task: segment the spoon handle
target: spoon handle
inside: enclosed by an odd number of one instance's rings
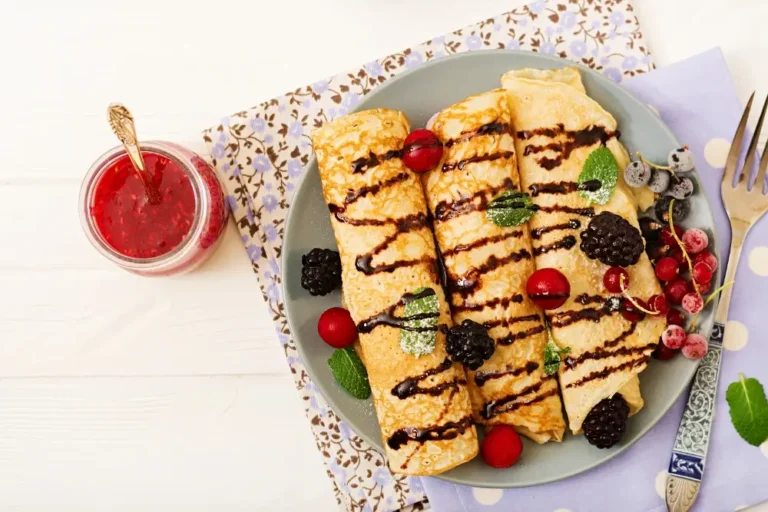
[[[123,145],[133,165],[143,182],[150,202],[156,203],[160,200],[158,192],[152,183],[151,178],[146,170],[144,160],[138,143],[138,139],[133,117],[130,111],[124,106],[120,104],[111,104],[108,108],[108,121],[113,131]]]

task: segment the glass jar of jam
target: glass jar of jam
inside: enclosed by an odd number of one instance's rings
[[[154,201],[149,201],[144,183],[134,168],[128,155],[122,147],[115,148],[102,155],[92,166],[82,184],[80,196],[81,221],[85,232],[92,244],[106,257],[124,269],[142,275],[152,276],[176,274],[190,270],[207,258],[214,251],[222,237],[228,216],[228,208],[222,188],[212,167],[199,156],[186,148],[168,142],[152,141],[140,143],[146,171],[159,197]]]

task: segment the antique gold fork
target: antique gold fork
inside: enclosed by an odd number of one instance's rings
[[[726,287],[722,292],[716,312],[707,355],[702,359],[693,381],[687,404],[676,438],[670,462],[666,484],[666,503],[669,512],[686,512],[690,510],[698,494],[703,474],[711,429],[722,354],[722,344],[733,287]],[[736,173],[747,122],[754,97],[754,92],[748,102],[735,134],[727,159],[721,187],[721,196],[731,224],[732,232],[731,246],[724,279],[726,283],[734,280],[745,239],[750,229],[768,209],[768,195],[763,193],[768,159],[768,143],[764,148],[755,179],[750,179],[756,158],[756,147],[768,105],[767,98],[760,115],[755,132],[751,140],[743,167]]]

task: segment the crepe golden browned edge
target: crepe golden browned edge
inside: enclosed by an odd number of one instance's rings
[[[544,207],[529,222],[531,230],[560,225],[565,226],[542,235],[533,245],[541,251],[572,236],[572,248],[551,249],[536,256],[536,268],[554,267],[563,272],[571,283],[570,299],[558,309],[548,313],[556,343],[571,350],[566,362],[577,361],[580,356],[597,351],[597,357],[571,367],[567,364],[560,365],[559,376],[563,399],[571,431],[578,433],[587,414],[598,402],[619,392],[630,405],[631,413],[636,413],[643,405],[637,376],[647,365],[647,361],[665,326],[665,319],[659,316],[648,316],[634,326],[617,312],[603,317],[598,322],[583,320],[567,325],[570,312],[601,308],[600,302],[610,296],[601,282],[607,266],[589,258],[579,249],[580,233],[588,225],[589,217],[575,212],[547,211]],[[571,136],[562,132],[604,128],[609,135],[606,145],[615,156],[622,170],[629,162],[628,154],[616,136],[610,136],[618,128],[615,119],[586,94],[577,68],[566,68],[558,70],[521,70],[508,72],[502,78],[516,132],[515,141],[523,190],[532,193],[533,184],[560,182],[576,182],[588,155],[601,144],[599,140],[587,147],[578,147],[566,156],[564,151]],[[646,204],[647,198],[636,198],[621,178],[608,204],[594,206],[594,215],[604,210],[616,213],[638,228],[638,199]],[[637,264],[627,268],[630,278],[630,294],[645,299],[662,292],[650,262],[644,252]],[[576,209],[589,208],[587,201],[576,191],[561,195],[544,193],[533,197],[533,202],[542,207],[558,205]],[[564,160],[549,171],[541,165],[545,157],[555,161],[562,156]],[[579,221],[580,227],[567,226],[570,221]],[[536,129],[549,129],[549,133],[535,133]]]
[[[506,97],[503,88],[470,97],[441,111],[431,128],[446,146],[442,165],[426,174],[423,179],[427,200],[434,219],[434,230],[451,286],[451,307],[455,324],[468,319],[489,326],[489,333],[496,341],[495,353],[476,371],[468,370],[469,391],[476,421],[487,425],[507,424],[539,443],[562,440],[565,424],[556,379],[544,374],[544,349],[548,339],[541,314],[525,294],[525,284],[534,267],[528,226],[501,227],[487,219],[484,206],[452,218],[444,218],[440,213],[452,211],[447,205],[468,204],[468,197],[477,205],[485,204],[504,190],[519,190],[519,179]],[[466,297],[456,290],[456,281],[473,278],[478,284]],[[504,262],[496,268],[481,274],[482,269],[492,267],[494,261]],[[468,159],[481,159],[462,165]]]
[[[434,288],[440,304],[439,325],[451,326],[450,312],[439,283],[433,237],[426,220],[427,209],[423,191],[418,177],[406,169],[395,152],[401,149],[411,126],[403,113],[394,110],[376,109],[357,113],[340,118],[316,130],[312,136],[325,198],[332,212],[331,221],[341,256],[344,299],[356,324],[378,315],[399,302],[404,295],[423,287]],[[400,399],[392,392],[396,386],[431,369],[439,369],[446,360],[444,334],[438,331],[436,349],[430,354],[419,357],[405,353],[400,347],[400,328],[380,324],[370,332],[359,334],[362,357],[367,368],[374,402],[390,467],[393,472],[414,475],[431,475],[441,473],[475,457],[479,449],[463,368],[456,363],[418,382],[420,388],[432,388],[443,384],[444,391],[435,394],[423,393]],[[457,435],[450,439],[428,440],[422,443],[411,440],[395,450],[388,445],[391,436],[397,432],[416,434],[420,430],[447,425],[447,431]],[[384,243],[389,236],[393,241],[370,261],[374,267],[402,260],[425,260],[418,263],[368,275],[356,268],[356,259]],[[397,219],[422,218],[422,226],[398,233]],[[340,221],[338,217],[355,220],[367,219],[382,221],[384,225],[359,225]],[[368,161],[366,165],[353,172],[356,161]],[[393,311],[396,316],[403,316],[402,305]],[[344,206],[355,195],[357,200]],[[463,428],[450,428],[452,424]]]

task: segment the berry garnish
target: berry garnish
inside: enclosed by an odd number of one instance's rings
[[[655,242],[659,240],[661,232],[663,226],[655,220],[649,217],[643,217],[639,219],[639,223],[642,235],[649,242]]]
[[[681,303],[683,308],[687,313],[691,314],[695,314],[699,312],[703,309],[703,300],[701,296],[693,292],[691,293],[687,293],[682,299]]]
[[[662,343],[659,343],[652,354],[654,358],[661,360],[667,360],[671,359],[675,355],[677,351],[666,346]]]
[[[495,468],[508,468],[515,464],[521,455],[523,448],[522,442],[516,431],[510,425],[497,425],[490,429],[481,443],[481,451],[484,461],[489,465]]]
[[[709,242],[707,234],[700,229],[694,228],[685,231],[681,238],[686,250],[690,254],[696,254],[701,252],[707,248]]]
[[[708,344],[706,339],[701,335],[697,333],[690,333],[687,337],[682,346],[682,352],[685,357],[689,359],[696,360],[700,359],[705,356],[708,351]]]
[[[673,178],[672,184],[667,191],[666,194],[678,200],[683,200],[692,196],[694,191],[694,186],[692,181],[689,178],[684,177],[680,178]]]
[[[665,223],[669,223],[669,211],[670,205],[673,205],[672,212],[672,219],[675,224],[683,222],[689,214],[691,208],[689,200],[677,200],[670,196],[664,196],[656,202],[655,211],[656,218],[661,222]]]
[[[662,334],[662,341],[665,346],[671,349],[679,349],[685,341],[687,336],[684,328],[677,325],[670,325]]]
[[[662,281],[670,281],[677,277],[679,272],[679,263],[672,257],[664,257],[659,259],[655,267],[655,275]]]
[[[346,309],[339,307],[335,307],[327,310],[321,315],[318,321],[318,332],[320,336],[326,343],[335,348],[344,348],[353,344],[356,340],[358,336],[356,325],[352,319],[350,313]]]
[[[709,281],[704,283],[701,283],[697,282],[698,288],[699,293],[702,295],[708,294],[711,289],[712,280]]]
[[[679,247],[674,235],[673,237],[672,231],[668,225],[662,228],[660,234],[660,238],[663,243],[670,246],[674,248]],[[677,238],[683,238],[684,230],[678,226],[674,226],[674,230]]]
[[[664,293],[669,303],[678,305],[682,303],[683,298],[688,292],[688,284],[682,277],[678,277],[669,282],[664,289]]]
[[[643,319],[646,314],[639,308],[647,309],[647,305],[640,298],[634,297],[631,299],[641,307],[638,308],[633,302],[626,298],[622,299],[620,313],[625,319],[631,322],[637,322]]]
[[[301,286],[313,296],[328,294],[341,285],[341,268],[340,257],[338,252],[327,249],[314,248],[309,253],[302,256],[302,269]]]
[[[643,238],[639,230],[622,217],[610,212],[602,212],[593,218],[589,223],[586,229],[581,232],[581,238],[580,249],[591,259],[597,259],[606,265],[624,267],[636,264],[644,250]]]
[[[693,259],[694,266],[700,263],[705,263],[709,268],[712,273],[714,273],[718,266],[718,262],[716,257],[711,252],[705,251],[706,252],[701,252],[695,255]]]
[[[650,310],[661,315],[667,315],[670,309],[670,308],[665,296],[663,294],[659,294],[653,296],[649,298],[648,305]]]
[[[446,352],[453,361],[462,363],[463,365],[471,370],[476,370],[480,368],[484,362],[493,355],[495,348],[494,340],[488,334],[486,328],[482,325],[466,318],[461,324],[452,326],[448,331],[446,339]]]
[[[670,151],[668,158],[668,164],[674,172],[679,172],[683,173],[688,172],[694,169],[694,158],[693,154],[687,146]]]
[[[706,284],[710,283],[713,277],[713,273],[710,267],[707,263],[702,261],[694,264],[692,278],[700,285]]]
[[[555,309],[563,305],[570,295],[570,284],[566,276],[559,271],[553,268],[545,268],[535,271],[528,279],[526,285],[526,292],[531,300],[539,307],[546,310]]]
[[[685,256],[683,252],[680,248],[676,248],[671,251],[670,256],[672,258],[679,264],[677,265],[682,265],[686,264],[686,261]]]
[[[442,158],[443,154],[443,144],[432,131],[424,129],[419,129],[412,132],[407,136],[404,142],[402,162],[411,170],[417,173],[422,173],[430,170],[436,167]]]
[[[652,191],[658,194],[662,194],[668,189],[671,180],[671,176],[669,172],[665,170],[659,169],[653,169],[652,175],[648,184],[648,188]]]
[[[612,293],[622,293],[624,289],[628,288],[630,284],[629,274],[626,270],[620,267],[610,267],[605,273],[603,279],[603,284],[608,291]]]
[[[667,324],[671,325],[684,326],[685,318],[682,313],[677,309],[671,308],[667,314]]]
[[[624,181],[631,187],[638,188],[647,185],[650,181],[652,172],[650,166],[641,160],[637,160],[630,163],[624,170]]]
[[[589,443],[600,448],[610,448],[620,441],[626,429],[626,422],[630,411],[627,403],[618,392],[613,397],[604,399],[594,406],[587,415],[583,423],[583,428],[585,436]]]

